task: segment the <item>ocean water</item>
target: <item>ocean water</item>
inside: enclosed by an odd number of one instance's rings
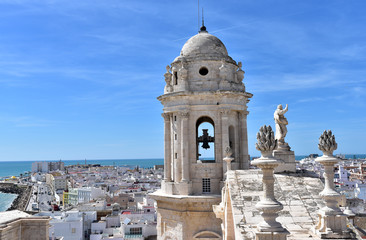
[[[17,194],[7,194],[0,192],[0,212],[2,211],[6,211],[11,205],[13,201],[17,196]]]
[[[87,164],[100,164],[103,166],[125,166],[133,168],[137,166],[144,168],[150,168],[156,165],[160,165],[164,164],[164,159],[109,159],[107,160],[86,160]],[[27,172],[31,171],[32,163],[38,160],[34,160],[32,161],[0,161],[0,179],[5,177],[18,176]],[[65,164],[65,166],[72,165],[80,164],[84,164],[85,160],[62,160]],[[48,162],[52,161],[54,162],[57,160],[49,160]]]

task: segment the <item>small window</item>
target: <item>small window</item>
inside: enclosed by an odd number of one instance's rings
[[[174,117],[174,121],[177,121],[177,117],[175,115]]]
[[[178,83],[178,76],[177,72],[174,72],[175,79],[174,77],[175,80],[174,85],[177,85]]]
[[[76,232],[76,228],[72,228],[72,233],[75,233]]]
[[[203,178],[202,181],[202,192],[205,193],[209,193],[211,192],[210,185],[210,179],[208,178]]]
[[[142,234],[142,228],[141,227],[139,228],[131,228],[130,230],[130,234],[134,234],[138,235]]]
[[[177,140],[177,134],[175,134],[175,140]]]
[[[205,67],[201,67],[199,70],[200,75],[204,76],[208,74],[208,69]]]
[[[175,153],[175,159],[177,159],[177,153]]]

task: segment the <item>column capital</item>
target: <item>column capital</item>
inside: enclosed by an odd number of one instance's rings
[[[225,117],[229,116],[232,110],[228,109],[220,109],[220,111],[221,115]]]
[[[238,111],[238,115],[241,117],[247,116],[249,113],[247,110],[240,110],[242,111]]]
[[[182,118],[188,118],[189,116],[189,111],[182,111],[179,113]]]
[[[166,112],[162,113],[161,115],[164,119],[165,121],[169,121],[171,116],[172,116],[172,113],[164,113]]]
[[[231,116],[235,115],[238,116],[239,114],[239,112],[235,110],[229,109],[220,109],[220,112],[223,117],[227,117],[231,115]]]

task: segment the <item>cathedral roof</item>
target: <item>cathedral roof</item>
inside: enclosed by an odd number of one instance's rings
[[[177,60],[183,57],[188,60],[191,59],[217,60],[221,60],[224,59],[228,61],[234,61],[229,56],[227,50],[225,46],[220,39],[213,35],[208,33],[204,28],[204,30],[200,29],[202,30],[196,35],[190,38],[184,45],[182,49],[179,57],[174,60]]]

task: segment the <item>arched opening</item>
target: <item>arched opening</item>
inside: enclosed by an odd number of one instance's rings
[[[176,71],[173,72],[174,76],[174,83],[172,84],[177,85],[178,85],[178,72]]]
[[[198,233],[193,236],[193,239],[222,239],[222,237],[218,234],[214,232],[210,231],[202,231]]]
[[[234,157],[234,162],[235,160],[235,151],[236,153],[235,144],[235,131],[233,126],[231,126],[233,125],[229,126],[229,145],[232,150],[232,157]]]
[[[196,127],[196,137],[197,161],[199,161],[205,163],[215,162],[215,134],[214,123],[212,119],[208,117],[202,117],[197,120]]]

